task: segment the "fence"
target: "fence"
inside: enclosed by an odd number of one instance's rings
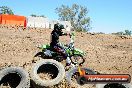
[[[26,17],[23,16],[13,15],[2,14],[1,16],[0,14],[0,24],[11,25],[20,26],[24,26],[25,28],[27,23],[26,22]]]
[[[23,16],[13,15],[2,14],[1,16],[0,14],[0,24],[5,25],[9,25],[14,26],[12,25],[17,26],[29,27],[36,28],[40,28],[53,29],[54,28],[54,24],[58,23],[63,24],[67,31],[71,31],[70,30],[72,27],[69,21],[65,21],[53,20],[49,20],[48,18],[40,17],[31,17],[31,16],[26,18],[26,17]]]

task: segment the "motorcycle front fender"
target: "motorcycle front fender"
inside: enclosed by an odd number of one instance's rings
[[[79,54],[83,56],[84,56],[84,52],[82,50],[75,48],[74,53],[75,54]]]

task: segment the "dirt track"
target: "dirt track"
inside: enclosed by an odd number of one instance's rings
[[[114,35],[106,34],[91,34],[83,33],[79,32],[81,33],[76,33],[75,42],[75,47],[76,47],[86,52],[86,61],[84,65],[84,67],[87,67],[92,69],[101,73],[114,74],[120,73],[123,74],[130,74],[132,77],[132,37],[123,37]],[[50,39],[50,34],[52,30],[39,29],[37,30],[24,30],[18,29],[20,30],[10,29],[0,29],[0,68],[7,66],[20,66],[29,71],[31,67],[34,62],[40,59],[41,58],[34,58],[33,56],[39,51],[36,46],[40,44],[45,44],[49,43]],[[69,43],[69,39],[68,36],[64,36],[60,38],[61,42]]]

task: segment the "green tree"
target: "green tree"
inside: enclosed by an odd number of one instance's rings
[[[13,15],[14,13],[13,12],[9,7],[5,6],[1,6],[0,9],[0,14],[9,14]]]
[[[63,5],[62,6],[55,9],[55,10],[59,17],[59,20],[66,21],[70,21],[72,26],[74,27],[76,31],[88,31],[90,28],[90,17],[87,16],[88,12],[88,9],[86,7],[79,5],[75,4],[74,3],[71,7]]]
[[[42,17],[46,18],[45,15],[40,15],[32,14],[29,16],[36,17]]]
[[[126,29],[124,34],[127,35],[131,35],[132,33],[132,31],[128,30],[127,31]]]
[[[36,17],[38,16],[34,14],[32,14],[29,16]]]
[[[40,17],[42,17],[46,18],[45,15],[40,15]]]
[[[115,34],[120,35],[124,35],[124,32],[120,31],[122,32],[118,32]]]
[[[128,30],[123,31],[125,32],[120,31],[122,32],[113,33],[111,34],[120,35],[130,35],[131,36],[132,35],[132,31]]]

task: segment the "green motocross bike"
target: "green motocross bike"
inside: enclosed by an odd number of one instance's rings
[[[63,47],[70,58],[70,59],[72,63],[72,64],[77,65],[82,65],[85,61],[84,57],[83,57],[85,54],[83,51],[74,47],[74,35],[75,37],[74,33],[71,33],[70,35],[70,39],[71,39],[70,43],[65,45],[61,43],[60,43],[62,47],[63,45]],[[41,51],[36,54],[35,57],[40,56],[38,57],[47,58],[54,59],[60,62],[66,59],[66,58],[63,57],[63,56],[56,52],[52,51],[49,44],[45,44],[47,45],[42,45],[42,46],[37,48],[41,49]]]

